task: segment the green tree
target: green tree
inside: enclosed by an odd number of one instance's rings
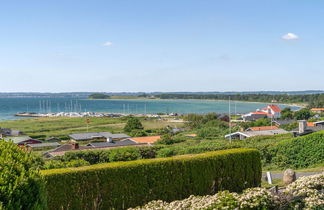
[[[309,109],[302,109],[300,110],[295,112],[294,117],[295,115],[295,119],[300,120],[308,120],[312,115]]]
[[[294,115],[292,110],[290,109],[292,108],[287,107],[285,108],[281,111],[281,119],[287,120],[289,119],[293,119]]]
[[[42,179],[38,172],[38,168],[39,158],[33,155],[29,152],[24,149],[19,147],[11,142],[6,142],[0,139],[0,204],[1,208],[6,210],[33,209],[46,209],[46,203],[44,189],[44,184]]]
[[[127,122],[124,128],[125,133],[126,132],[130,132],[134,130],[142,130],[144,128],[142,124],[139,119],[134,117],[130,117]]]

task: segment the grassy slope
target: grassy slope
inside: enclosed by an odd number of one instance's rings
[[[0,122],[0,127],[5,128],[10,128],[20,130],[24,132],[28,135],[36,136],[40,135],[44,135],[48,137],[53,136],[65,136],[73,133],[82,132],[87,132],[86,118],[73,118],[59,117],[57,118],[37,118],[16,120],[8,121],[4,121]],[[123,132],[123,128],[126,122],[125,118],[90,118],[89,132],[96,132],[107,131],[115,133]],[[153,129],[160,128],[164,127],[168,125],[173,126],[181,126],[181,123],[172,123],[165,121],[152,120],[146,121],[147,120],[142,120],[145,129]]]

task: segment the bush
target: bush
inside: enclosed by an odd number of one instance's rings
[[[81,159],[87,162],[92,165],[92,164],[105,163],[119,161],[135,160],[140,159],[155,158],[156,156],[156,152],[162,147],[160,146],[155,146],[153,147],[128,147],[109,149],[101,150],[77,151],[73,151],[67,152],[58,160],[60,160],[64,162],[69,162],[75,160]]]
[[[17,209],[45,209],[46,205],[44,194],[44,186],[43,181],[39,175],[37,168],[38,168],[39,159],[35,156],[21,148],[11,142],[6,142],[0,139],[0,209],[16,210]]]
[[[64,162],[60,160],[52,160],[46,161],[43,167],[43,169],[52,169],[59,168],[74,167],[85,166],[90,165],[90,163],[82,159],[75,159],[77,160],[73,160],[66,162]]]
[[[168,158],[101,164],[79,168],[55,169],[42,171],[47,184],[48,207],[50,209],[124,209],[144,204],[152,200],[159,199],[170,201],[178,199],[183,199],[192,194],[199,195],[204,195],[214,193],[220,190],[241,191],[246,188],[260,186],[261,172],[260,155],[256,150],[250,149],[235,149],[194,155],[179,156],[172,158]]]
[[[134,130],[142,130],[144,128],[139,119],[134,117],[129,117],[125,126],[124,129],[125,132],[132,132]]]
[[[214,138],[221,137],[225,136],[228,132],[228,129],[226,129],[219,127],[206,127],[199,129],[197,132],[197,136],[201,138],[210,139]]]
[[[240,209],[244,210],[251,209],[260,210],[295,209],[320,210],[324,209],[324,173],[320,174],[309,176],[303,176],[289,185],[283,190],[276,194],[271,193],[270,191],[264,188],[250,188],[245,190],[240,194],[233,192],[223,191],[219,192],[214,195],[200,196],[191,196],[183,200],[178,200],[170,202],[170,203],[160,200],[151,201],[144,206],[129,210],[171,210],[175,209],[179,210],[198,209],[210,210],[219,209]]]
[[[274,159],[274,163],[281,168],[285,168],[290,167],[295,169],[308,167],[316,164],[323,163],[324,159],[324,131],[320,131],[322,132],[318,132],[304,136],[290,139],[279,143],[276,147],[276,154]]]
[[[148,136],[147,132],[146,132],[143,130],[133,130],[130,132],[130,136],[135,137],[137,137]]]

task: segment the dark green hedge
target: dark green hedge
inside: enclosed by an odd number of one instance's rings
[[[53,210],[62,209],[124,209],[144,204],[152,200],[161,199],[167,201],[186,198],[190,195],[204,195],[214,193],[220,190],[241,191],[246,188],[259,186],[261,178],[261,170],[260,155],[258,151],[253,149],[233,149],[206,153],[195,155],[188,155],[157,159],[141,160],[100,164],[78,168],[73,168],[57,169],[41,171],[46,181],[48,207]]]
[[[315,133],[283,141],[278,144],[275,149],[276,154],[273,160],[274,164],[280,167],[284,168],[291,167],[296,169],[308,167],[316,164],[320,164],[324,162],[324,131],[320,131]]]

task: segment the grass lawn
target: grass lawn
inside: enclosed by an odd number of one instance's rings
[[[110,118],[104,117],[100,118],[94,117],[90,118],[90,123],[87,129],[86,118],[80,118],[58,117],[54,117],[52,118],[29,118],[17,120],[5,121],[0,122],[0,128],[9,128],[22,131],[31,136],[62,137],[66,136],[73,133],[92,132],[101,132],[106,131],[114,133],[118,133],[123,132],[123,129],[127,120],[126,118]],[[145,120],[141,119],[142,122],[145,129],[155,129],[164,127],[168,125],[175,127],[178,127],[184,125],[181,123],[171,123],[166,121],[153,119],[149,120]]]

